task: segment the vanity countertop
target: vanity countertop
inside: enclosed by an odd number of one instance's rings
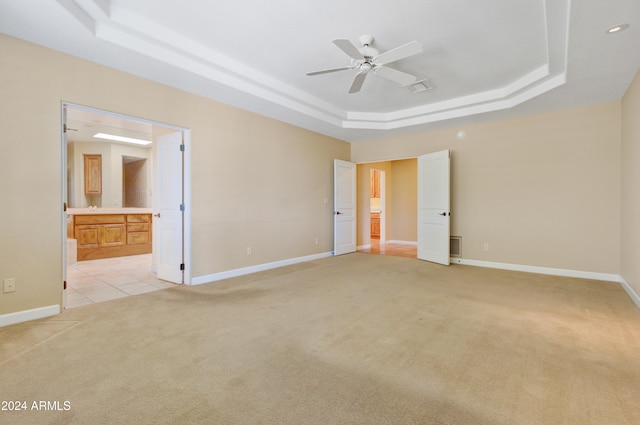
[[[110,214],[152,214],[152,208],[67,208],[67,215],[87,215]]]

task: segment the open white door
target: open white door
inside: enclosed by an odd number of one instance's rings
[[[356,252],[356,164],[346,161],[336,159],[334,162],[334,255],[339,255]]]
[[[67,107],[64,103],[62,106],[62,133],[61,137],[62,141],[62,171],[63,179],[62,192],[63,208],[62,253],[63,262],[62,269],[62,285],[63,289],[62,304],[62,309],[66,308],[68,304],[67,293],[67,278],[68,256],[67,228],[68,228],[67,208],[71,206],[67,204],[68,196],[68,192],[67,155]]]
[[[153,210],[154,232],[154,254],[158,279],[166,280],[175,283],[183,283],[184,277],[184,211],[183,190],[184,186],[183,161],[184,161],[183,134],[180,130],[157,138],[156,143],[156,172],[154,178]]]
[[[417,255],[419,259],[446,265],[450,265],[450,156],[449,149],[418,157],[418,246]]]

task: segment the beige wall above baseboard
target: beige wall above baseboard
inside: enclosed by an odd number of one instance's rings
[[[463,237],[464,257],[472,260],[500,262],[608,273],[620,273],[620,123],[621,105],[619,101],[592,106],[424,132],[352,144],[352,162],[384,161],[395,158],[408,158],[445,149],[451,149],[451,233]],[[467,132],[464,140],[455,137],[460,130]]]

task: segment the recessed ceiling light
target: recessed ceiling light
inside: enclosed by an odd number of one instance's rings
[[[620,32],[628,28],[629,26],[629,25],[625,23],[626,24],[622,24],[614,26],[608,29],[606,32],[610,34]]]
[[[97,133],[92,137],[103,139],[117,141],[121,142],[137,144],[142,145],[148,145],[152,143],[151,141],[120,136],[107,134],[103,133]]]

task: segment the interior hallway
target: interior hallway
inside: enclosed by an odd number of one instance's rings
[[[152,254],[137,255],[85,261],[81,261],[67,267],[67,308],[72,308],[158,290],[172,287],[176,284],[157,279],[155,273],[151,271]]]

